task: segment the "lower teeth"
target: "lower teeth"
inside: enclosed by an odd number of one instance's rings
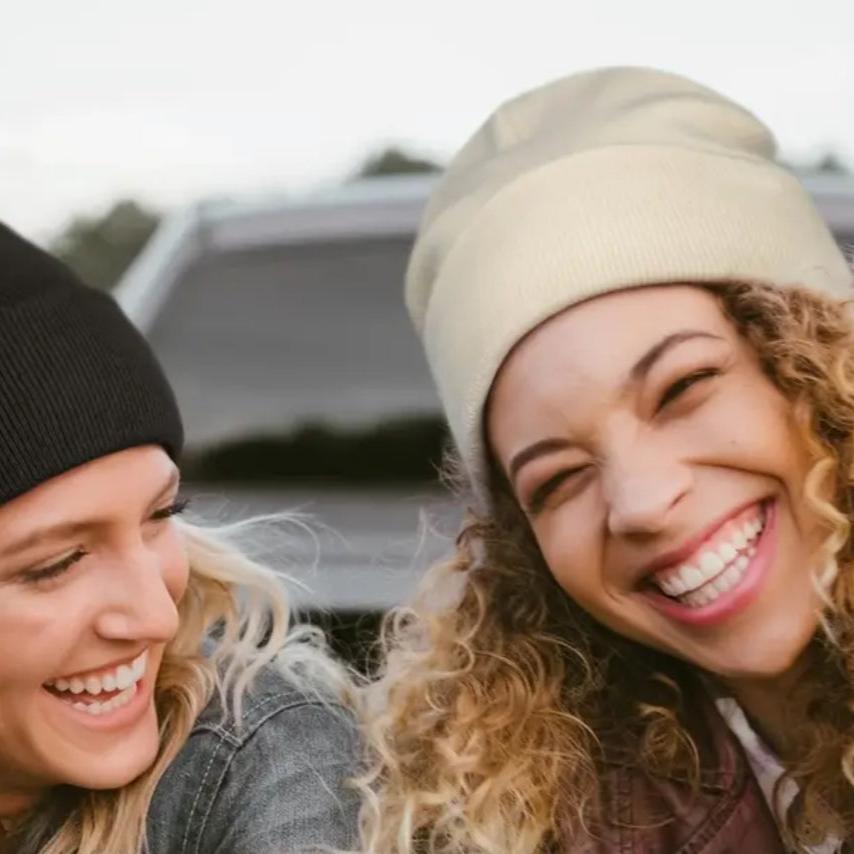
[[[133,697],[137,690],[137,686],[135,682],[128,688],[113,697],[109,700],[102,703],[96,701],[91,703],[75,702],[71,703],[72,707],[79,711],[83,711],[93,716],[99,716],[110,712],[127,704]]]

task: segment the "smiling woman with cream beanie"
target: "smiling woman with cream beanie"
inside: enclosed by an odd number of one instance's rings
[[[456,156],[428,206],[407,273],[407,304],[428,356],[458,452],[459,474],[472,493],[472,512],[450,560],[430,571],[416,603],[388,623],[386,664],[367,727],[377,752],[363,817],[364,847],[378,854],[597,852],[832,852],[854,835],[854,668],[854,553],[848,535],[854,504],[854,341],[844,302],[852,292],[852,272],[800,184],[774,161],[774,140],[748,111],[689,80],[653,70],[617,68],[567,77],[503,104]]]

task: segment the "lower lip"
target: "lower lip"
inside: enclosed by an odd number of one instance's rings
[[[99,731],[108,731],[124,729],[136,723],[146,711],[152,696],[154,680],[150,663],[141,681],[136,683],[136,691],[131,699],[125,704],[106,713],[94,715],[80,709],[76,709],[68,702],[58,697],[46,689],[42,689],[52,702],[59,705],[71,718],[89,729]]]
[[[655,591],[645,591],[641,594],[658,610],[673,619],[693,625],[702,626],[716,624],[726,620],[747,608],[759,594],[762,585],[769,572],[776,550],[776,531],[777,509],[776,500],[766,503],[765,524],[756,546],[756,551],[747,567],[741,580],[737,585],[719,596],[712,602],[703,606],[695,607],[684,605],[673,599]]]

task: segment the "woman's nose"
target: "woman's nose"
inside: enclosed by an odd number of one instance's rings
[[[672,460],[667,462],[661,461],[648,461],[610,471],[607,476],[608,526],[610,532],[616,536],[647,536],[661,533],[666,527],[673,509],[690,489],[691,474],[688,466]]]
[[[96,632],[103,638],[113,640],[130,640],[157,643],[170,641],[177,632],[179,619],[177,605],[170,591],[166,578],[167,568],[158,554],[147,550],[143,544],[131,553],[125,553],[118,560],[110,593],[96,620]]]

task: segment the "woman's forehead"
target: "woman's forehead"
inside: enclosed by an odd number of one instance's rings
[[[628,363],[639,357],[647,347],[668,336],[688,330],[704,331],[726,337],[734,336],[734,330],[724,314],[717,298],[709,289],[693,285],[674,284],[632,288],[602,295],[570,307],[541,324],[520,342],[502,366],[497,379],[505,372],[517,371],[557,361],[568,367],[575,363],[581,370],[586,365]]]

